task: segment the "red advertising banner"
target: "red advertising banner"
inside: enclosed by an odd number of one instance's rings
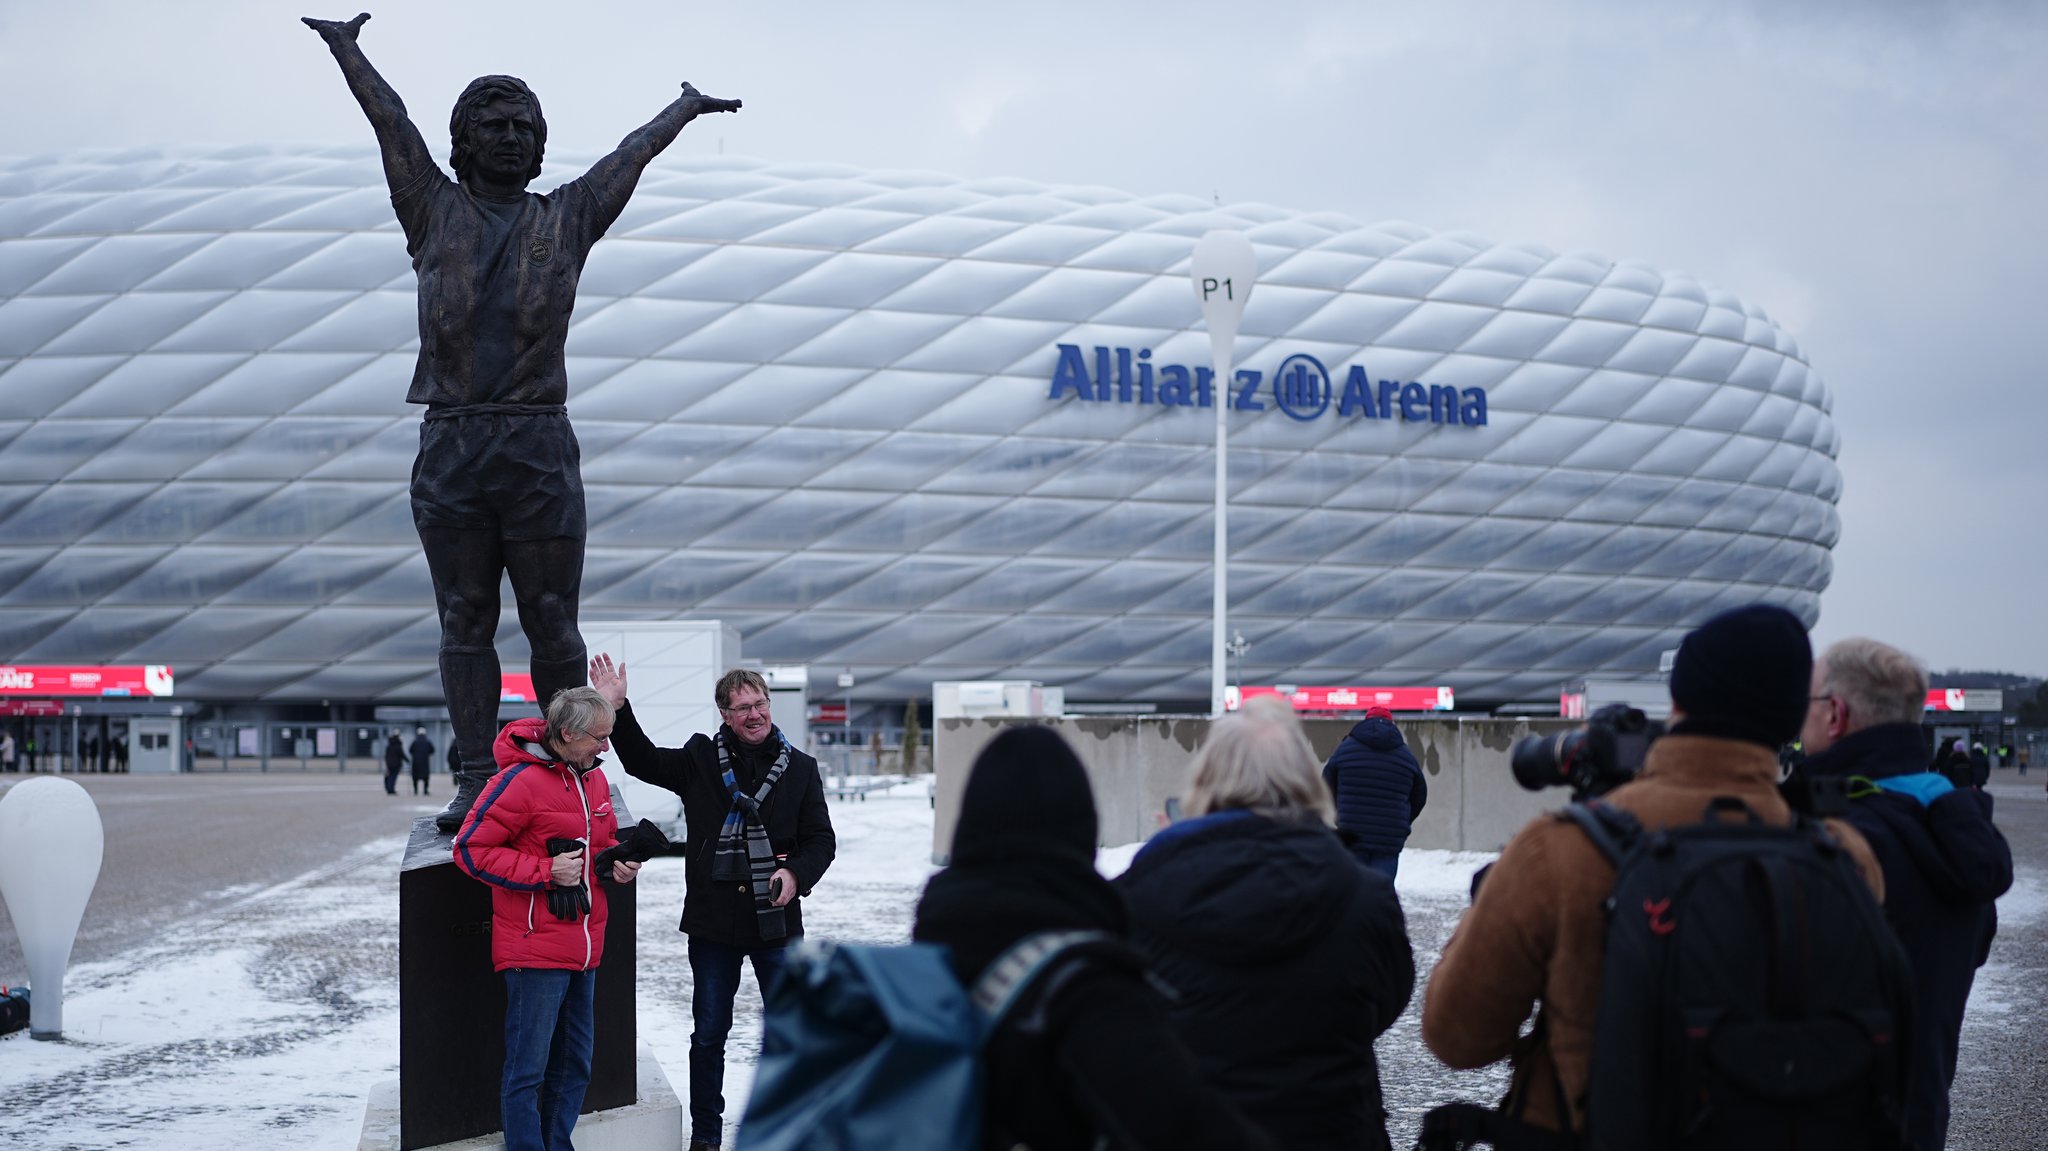
[[[814,709],[815,714],[811,718],[811,722],[825,725],[844,724],[847,720],[847,709],[845,704],[841,703],[816,705]]]
[[[2004,710],[2004,693],[2002,689],[1992,688],[1944,688],[1931,690],[1926,699],[1925,710],[1953,712],[1998,712]]]
[[[61,716],[63,712],[63,705],[53,700],[10,700],[0,699],[0,716],[49,717]]]
[[[26,696],[159,697],[173,695],[173,669],[164,665],[105,666],[69,666],[65,665],[23,666],[0,665],[0,697]]]
[[[501,691],[500,702],[536,702],[536,692],[531,675],[527,673],[509,673],[501,673]]]
[[[1454,710],[1454,690],[1448,686],[1418,687],[1337,686],[1333,687],[1294,687],[1286,696],[1297,711],[1362,712],[1377,705],[1399,712],[1442,710]],[[1280,696],[1284,693],[1276,686],[1246,686],[1225,689],[1226,710],[1236,710],[1243,700],[1263,696]]]

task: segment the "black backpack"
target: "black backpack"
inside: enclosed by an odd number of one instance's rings
[[[1901,1117],[1912,1009],[1908,961],[1850,855],[1816,820],[1801,814],[1790,828],[1768,826],[1738,798],[1716,797],[1701,822],[1647,833],[1631,814],[1597,800],[1568,806],[1560,816],[1576,823],[1618,870],[1611,894],[1588,1104],[1587,1151],[1635,1151],[1642,1148],[1736,1148],[1753,1151],[1799,1148],[1892,1149],[1905,1147]]]
[[[1584,1139],[1529,1126],[1516,1115],[1459,1102],[1426,1115],[1418,1148],[1458,1151],[1483,1143],[1505,1151],[1673,1151],[1683,1149],[1894,1151],[1907,1146],[1901,1121],[1912,1010],[1908,962],[1852,859],[1817,821],[1800,814],[1791,828],[1766,826],[1741,800],[1719,796],[1708,805],[1705,822],[1647,833],[1631,814],[1596,800],[1569,805],[1558,816],[1579,825],[1618,872],[1606,905],[1608,921]]]

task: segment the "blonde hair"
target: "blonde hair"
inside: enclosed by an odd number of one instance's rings
[[[1298,818],[1311,815],[1326,824],[1334,824],[1334,805],[1319,763],[1289,704],[1275,698],[1262,697],[1248,701],[1241,711],[1215,720],[1193,762],[1193,776],[1187,804],[1189,815],[1200,816],[1223,810],[1244,809],[1269,817]]]
[[[1918,660],[1897,648],[1863,636],[1837,641],[1820,656],[1822,691],[1842,698],[1858,730],[1877,724],[1920,723],[1929,689],[1927,672]]]

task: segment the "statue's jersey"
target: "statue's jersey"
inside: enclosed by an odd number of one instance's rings
[[[418,324],[421,346],[407,401],[443,408],[481,404],[563,405],[568,398],[564,346],[581,271],[589,250],[623,210],[639,171],[602,189],[590,175],[568,183],[545,196],[529,193],[499,202],[464,188],[437,168],[432,168],[392,197],[418,278]]]

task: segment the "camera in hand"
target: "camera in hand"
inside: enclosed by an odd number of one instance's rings
[[[1630,780],[1641,770],[1651,743],[1665,733],[1664,724],[1648,719],[1641,710],[1617,702],[1593,712],[1584,727],[1553,736],[1531,736],[1517,741],[1511,749],[1510,764],[1515,779],[1523,788],[1533,791],[1559,786],[1570,787],[1575,800],[1601,795]]]

